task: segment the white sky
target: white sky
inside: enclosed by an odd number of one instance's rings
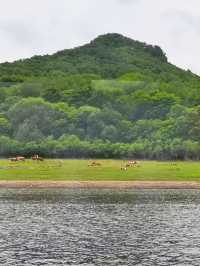
[[[159,45],[167,54],[169,61],[185,69],[190,69],[194,72],[200,74],[200,63],[198,54],[200,45],[200,0],[0,0],[0,62],[11,61],[32,56],[36,54],[50,54],[59,50],[81,45],[88,42],[94,38],[101,34],[116,32],[140,41]]]

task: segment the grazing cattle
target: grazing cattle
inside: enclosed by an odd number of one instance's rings
[[[16,162],[17,160],[17,158],[15,157],[11,158],[8,159],[12,162]]]
[[[95,166],[101,166],[101,163],[96,163]]]
[[[17,157],[10,158],[10,161],[14,162],[25,161],[25,157],[21,156],[15,156]]]
[[[39,155],[34,155],[33,157],[32,155],[32,160],[40,161],[44,161],[44,158],[37,156]]]
[[[128,163],[130,166],[134,166],[138,165],[138,162],[136,161],[128,161]]]
[[[21,156],[17,156],[17,160],[20,161],[25,161],[25,157]]]
[[[139,167],[140,166],[137,161],[128,161],[128,163],[126,163],[124,167],[121,167],[121,170],[126,170],[131,167]]]
[[[88,163],[88,167],[99,166],[101,166],[101,163],[93,161],[93,163],[92,161],[89,165]]]

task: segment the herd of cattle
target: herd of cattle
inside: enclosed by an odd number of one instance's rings
[[[17,162],[24,161],[27,159],[25,157],[21,156],[17,156],[15,157],[9,158],[11,162]],[[37,161],[44,161],[44,158],[41,157],[37,155],[33,155],[31,158],[32,160]]]
[[[135,161],[129,161],[126,163],[121,168],[121,170],[125,171],[130,167],[139,167],[139,162]],[[16,162],[25,161],[26,159],[25,157],[21,156],[17,156],[15,157],[10,158],[8,159],[12,162]],[[101,166],[103,165],[99,162],[93,161],[89,164],[88,163],[88,167],[92,167]],[[41,157],[37,155],[33,155],[31,158],[32,160],[37,161],[44,161],[44,158]]]
[[[130,167],[139,167],[139,163],[136,161],[128,161],[128,163],[126,163],[123,167],[122,165],[121,170],[125,171]],[[89,164],[88,163],[88,167],[102,166],[100,165],[103,165],[99,162],[94,161],[92,162]]]
[[[136,161],[127,161],[129,162],[124,165],[126,166],[122,166],[121,169],[122,170],[126,171],[129,167],[139,167],[139,163]]]

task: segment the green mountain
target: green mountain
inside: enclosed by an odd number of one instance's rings
[[[0,64],[0,156],[7,156],[21,154],[28,156],[35,153],[51,157],[134,157],[155,159],[200,159],[200,77],[188,71],[183,70],[169,63],[165,54],[159,46],[150,45],[130,39],[118,34],[105,34],[83,46],[58,52],[52,55],[38,56],[10,63]]]
[[[130,39],[118,34],[109,34],[100,36],[90,43],[80,47],[61,51],[51,55],[39,56],[35,56],[29,59],[21,60],[11,63],[0,64],[0,76],[20,76],[24,77],[35,76],[41,76],[69,74],[81,74],[90,73],[99,75],[103,78],[116,78],[128,72],[138,72],[146,74],[153,74],[156,76],[160,75],[164,77],[165,75],[169,76],[173,75],[178,76],[187,76],[185,72],[172,65],[167,62],[167,58],[165,54],[159,46],[154,46]]]

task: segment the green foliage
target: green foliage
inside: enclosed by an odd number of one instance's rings
[[[102,157],[107,158],[116,157],[163,159],[200,159],[200,78],[189,71],[184,71],[169,63],[161,48],[129,39],[118,34],[109,34],[99,37],[88,44],[74,49],[61,51],[53,55],[39,56],[10,63],[0,64],[0,156],[23,154],[29,156],[34,153],[50,157]]]
[[[4,115],[0,113],[0,134],[4,135],[4,134],[6,135],[10,133],[11,126],[9,121]]]

